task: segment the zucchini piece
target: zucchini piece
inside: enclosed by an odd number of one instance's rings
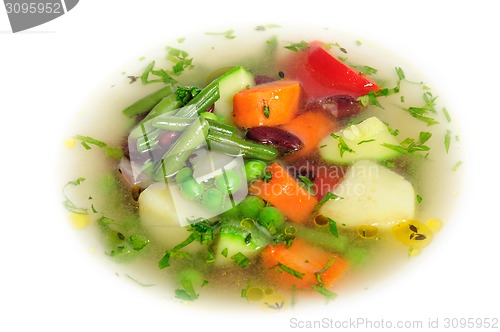
[[[220,98],[215,104],[214,112],[216,115],[223,116],[229,124],[234,124],[233,117],[233,97],[238,91],[255,86],[255,82],[253,74],[248,70],[240,65],[223,74],[219,81],[219,90]]]
[[[372,160],[381,161],[396,158],[400,153],[381,144],[399,145],[397,139],[390,132],[386,124],[376,117],[371,117],[358,124],[349,126],[323,138],[319,144],[319,149],[320,155],[325,161],[338,164],[350,164],[359,160]]]
[[[365,160],[354,163],[347,171],[343,181],[334,189],[334,194],[340,196],[341,199],[327,201],[321,206],[319,213],[336,221],[337,225],[344,225],[350,228],[356,228],[362,225],[372,225],[378,228],[387,230],[394,224],[406,220],[413,219],[415,215],[415,192],[412,184],[403,177],[395,172],[372,161]]]
[[[252,259],[270,243],[270,238],[255,226],[250,228],[246,228],[235,222],[231,222],[221,227],[216,246],[216,255],[215,264],[219,266],[228,266],[235,264],[231,257],[239,253],[244,254],[247,258]]]

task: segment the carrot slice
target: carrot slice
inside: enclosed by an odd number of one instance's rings
[[[285,160],[291,160],[312,154],[317,150],[319,142],[326,136],[338,129],[338,125],[336,121],[324,111],[318,110],[311,110],[298,115],[286,124],[280,127],[280,128],[297,136],[303,143],[302,148],[292,154],[285,156]]]
[[[247,128],[262,126],[276,126],[284,124],[290,121],[298,112],[301,88],[299,82],[295,81],[288,81],[276,81],[256,86],[255,87],[243,90],[234,95],[233,100],[233,115],[235,124],[240,127]]]
[[[290,221],[301,224],[305,223],[315,207],[318,203],[317,198],[302,187],[299,184],[279,163],[273,162],[266,168],[266,172],[269,172],[271,179],[267,182],[263,180],[258,180],[252,183],[249,189],[250,194],[258,196],[271,204],[281,211]]]
[[[270,245],[263,250],[261,255],[263,266],[268,269],[269,277],[277,284],[284,287],[289,288],[294,286],[300,288],[310,288],[314,285],[320,284],[329,289],[339,277],[344,273],[348,266],[347,261],[340,256],[308,243],[300,238],[295,238],[292,244],[288,249],[284,244]]]

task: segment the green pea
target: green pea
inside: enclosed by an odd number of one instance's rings
[[[217,189],[224,193],[228,193],[228,194],[236,192],[241,186],[241,181],[240,174],[237,172],[233,170],[226,170],[222,175],[218,176],[215,182],[215,185]]]
[[[264,173],[265,169],[267,165],[264,161],[258,160],[251,160],[246,162],[244,167],[247,179],[247,181],[252,181],[257,179],[261,177]]]
[[[257,220],[259,224],[260,224],[269,230],[271,234],[276,234],[276,232],[284,226],[285,222],[285,218],[282,212],[276,208],[271,206],[262,208],[260,212]]]
[[[256,196],[247,196],[240,202],[238,206],[240,211],[241,216],[247,218],[257,219],[262,208],[264,208],[265,204],[264,200]]]
[[[224,205],[225,201],[225,195],[219,190],[215,188],[210,188],[203,193],[202,198],[202,204],[206,209],[210,211],[215,212],[221,211]]]
[[[184,167],[178,171],[175,177],[176,182],[179,184],[192,177],[193,173],[193,172],[190,168],[186,167]]]
[[[194,178],[190,177],[182,182],[181,184],[181,188],[182,192],[187,199],[194,200],[200,198],[203,192],[203,185],[197,182]]]

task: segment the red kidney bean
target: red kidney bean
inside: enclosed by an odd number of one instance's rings
[[[351,96],[345,95],[338,95],[336,96],[332,96],[322,99],[316,100],[307,104],[306,108],[309,109],[317,108],[321,108],[328,112],[337,118],[344,118],[352,116],[357,114],[361,111],[363,107],[361,103]]]
[[[259,127],[250,128],[247,132],[246,137],[254,141],[266,144],[270,144],[276,147],[281,154],[291,153],[300,149],[303,144],[301,140],[296,136],[280,128],[263,126]]]

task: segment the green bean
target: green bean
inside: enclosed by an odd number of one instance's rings
[[[156,128],[168,131],[183,131],[196,120],[191,117],[183,117],[168,115],[164,116],[160,116],[154,119],[151,123],[154,128]]]
[[[149,151],[154,149],[158,146],[159,142],[159,137],[161,133],[161,131],[157,129],[154,130],[148,133],[144,132],[141,136],[137,138],[137,149],[140,153],[141,152]]]
[[[205,138],[208,132],[208,122],[202,118],[198,118],[198,120],[195,120],[173,144],[163,156],[159,163],[155,168],[155,178],[169,177],[178,171],[182,167],[192,151],[197,148],[205,142]]]
[[[214,131],[209,130],[207,138],[207,144],[210,149],[233,155],[241,155],[247,158],[252,158],[264,160],[274,160],[278,155],[278,150],[270,146],[245,140],[237,135],[228,136]]]
[[[163,98],[158,104],[156,104],[146,116],[143,121],[147,121],[163,114],[170,113],[182,107],[183,105],[182,101],[178,100],[177,95],[173,93]]]
[[[210,83],[199,93],[175,114],[180,117],[193,117],[198,114],[204,112],[220,98],[219,85],[219,77]]]
[[[180,169],[183,167],[186,161],[191,154],[193,150],[185,150],[178,154],[162,158],[155,166],[152,173],[153,179],[157,181],[162,181],[176,173]]]
[[[122,111],[124,115],[132,117],[148,112],[164,98],[173,92],[171,86],[167,86],[152,93],[151,93],[144,97],[136,101],[127,107]]]

